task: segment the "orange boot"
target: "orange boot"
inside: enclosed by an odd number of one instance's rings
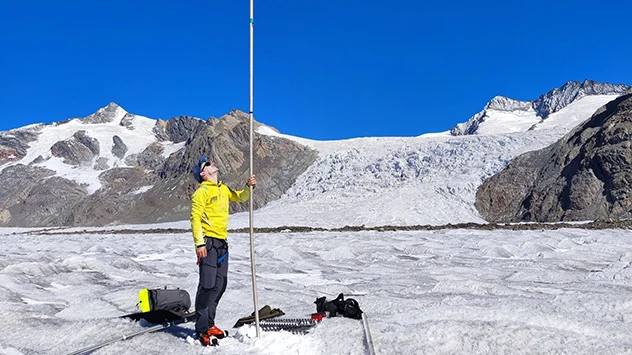
[[[197,335],[197,339],[201,344],[203,346],[214,346],[218,345],[218,341],[216,338],[204,333],[198,333]]]
[[[213,326],[209,328],[206,334],[207,336],[212,337],[216,337],[217,339],[221,339],[227,336],[228,334],[228,332],[222,330],[217,327],[218,326],[213,325]]]

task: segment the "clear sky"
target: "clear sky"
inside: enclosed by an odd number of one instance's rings
[[[336,139],[369,136],[410,136],[447,130],[481,110],[493,96],[502,95],[529,101],[568,81],[589,79],[604,82],[632,84],[632,30],[628,18],[632,5],[622,1],[521,1],[317,0],[259,0],[255,2],[255,119],[279,129],[282,133],[315,139]],[[191,0],[29,1],[0,1],[0,131],[38,122],[49,122],[86,116],[114,101],[130,112],[156,119],[187,115],[203,118],[218,117],[234,108],[249,111],[249,0]]]

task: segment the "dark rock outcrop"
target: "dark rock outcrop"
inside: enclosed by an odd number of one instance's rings
[[[15,226],[39,226],[62,225],[66,224],[65,218],[72,210],[76,202],[87,196],[86,190],[73,181],[54,176],[54,171],[39,167],[34,167],[17,164],[17,165],[5,168],[0,174],[0,178],[3,182],[0,186],[0,213],[5,221],[2,225]]]
[[[134,130],[134,126],[133,123],[135,116],[135,115],[128,113],[126,113],[123,117],[119,123],[119,125],[124,127],[130,130]]]
[[[573,130],[559,141],[544,149],[524,154],[513,160],[506,169],[484,182],[477,192],[476,199],[476,207],[484,218],[492,222],[504,222],[533,221],[542,222],[632,218],[632,93],[620,97],[601,108],[587,121]]]
[[[138,209],[136,205],[138,200],[143,198],[139,193],[141,187],[153,185],[158,180],[155,175],[146,173],[145,169],[138,167],[131,168],[113,168],[101,174],[99,178],[102,184],[102,188],[78,202],[75,208],[68,214],[66,224],[71,225],[101,225],[123,223],[136,223],[140,221],[147,221],[151,216],[144,213],[144,209]]]
[[[93,155],[99,155],[100,151],[100,146],[98,140],[94,138],[89,137],[84,129],[80,131],[77,131],[73,136],[78,142],[82,144],[91,151]]]
[[[26,154],[28,146],[20,141],[16,137],[10,136],[0,135],[0,164],[9,163],[7,162],[17,161],[23,158]]]
[[[38,164],[43,162],[49,159],[47,157],[46,159],[41,155],[37,156],[32,162],[29,163],[29,165]]]
[[[76,204],[88,195],[86,189],[73,181],[56,176],[52,176],[34,187],[29,191],[29,195],[21,204],[17,205],[10,209],[11,214],[18,220],[20,220],[22,225],[35,226],[68,225],[67,216],[75,211]]]
[[[113,141],[112,154],[118,158],[122,160],[124,156],[128,149],[126,145],[123,141],[118,135],[114,135],[113,137]]]
[[[161,144],[156,142],[150,145],[142,152],[138,154],[133,154],[129,156],[125,159],[126,164],[133,166],[139,166],[146,167],[151,170],[157,170],[161,169],[164,165],[166,159],[162,155],[164,149]]]
[[[162,120],[158,120],[153,130],[158,138],[165,141],[169,140],[175,143],[178,143],[186,141],[205,124],[202,120],[188,116],[177,116],[166,121]]]
[[[10,162],[17,161],[25,157],[29,147],[29,143],[37,139],[40,131],[36,128],[34,129],[19,129],[0,133],[0,165]]]
[[[21,164],[7,167],[0,172],[0,181],[3,181],[0,185],[0,208],[7,209],[14,205],[19,204],[28,197],[32,188],[41,183],[45,178],[55,175],[54,171],[45,168],[37,167],[32,167]]]
[[[94,167],[93,165],[93,169],[98,170],[106,170],[110,168],[110,166],[108,163],[108,159],[104,157],[98,157],[96,161]]]
[[[51,148],[51,155],[64,159],[64,163],[71,165],[78,165],[88,163],[99,153],[99,144],[97,140],[89,137],[86,135],[85,131],[78,131],[69,139],[55,143]]]

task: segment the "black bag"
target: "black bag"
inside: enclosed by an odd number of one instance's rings
[[[157,310],[164,310],[179,313],[183,313],[187,312],[191,305],[190,297],[187,291],[179,289],[167,289],[166,287],[163,289],[144,289],[139,292],[138,303],[142,312],[147,312]]]
[[[345,301],[344,305],[344,309],[343,313],[344,317],[346,317],[356,319],[361,319],[363,311],[361,310],[359,305],[357,301],[352,298],[350,298]]]
[[[323,313],[328,312],[330,317],[334,317],[340,315],[349,318],[357,319],[361,319],[363,311],[360,308],[359,304],[355,299],[351,298],[345,300],[344,296],[341,292],[336,299],[331,301],[327,301],[325,297],[317,298],[315,302],[317,310],[317,313]]]

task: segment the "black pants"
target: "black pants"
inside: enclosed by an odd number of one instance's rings
[[[206,243],[207,257],[200,260],[199,271],[199,282],[195,302],[195,306],[197,318],[195,328],[196,332],[203,333],[215,324],[216,308],[226,288],[227,283],[228,263],[228,243],[224,240],[213,238],[206,238]]]

